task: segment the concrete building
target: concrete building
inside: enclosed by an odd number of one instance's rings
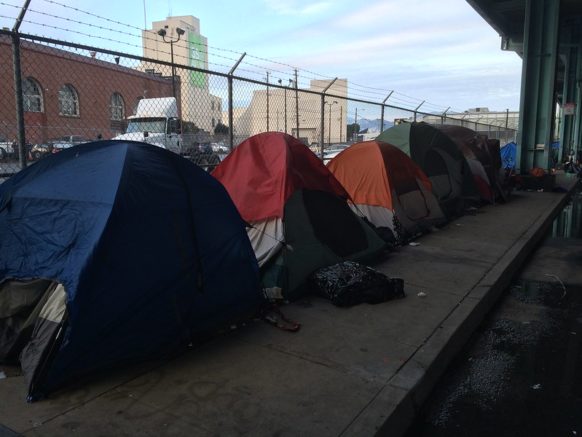
[[[21,41],[21,61],[23,81],[25,131],[27,143],[36,144],[68,135],[76,135],[89,140],[100,137],[108,139],[124,131],[126,117],[132,113],[139,99],[146,97],[159,97],[170,95],[172,89],[170,80],[116,64],[114,57],[101,61],[97,52],[73,52],[27,41]],[[0,37],[0,118],[0,137],[8,141],[16,141],[17,134],[11,39],[7,37]]]
[[[212,133],[217,124],[222,122],[222,99],[209,93],[209,77],[206,73],[189,70],[183,67],[193,67],[203,69],[208,69],[208,60],[207,39],[200,32],[200,23],[198,18],[191,16],[176,16],[152,23],[152,29],[142,31],[143,57],[175,64],[175,74],[179,79],[180,84],[178,92],[181,96],[181,105],[180,109],[183,120],[194,123],[197,127]],[[171,67],[148,63],[144,63],[139,67],[143,70],[153,70],[157,73],[168,77],[172,76]],[[159,35],[159,31],[165,31],[165,36]]]
[[[320,93],[332,82],[328,80],[311,80],[308,89],[297,89],[292,86],[283,86],[283,84],[275,84],[264,89],[254,91],[249,105],[245,108],[239,108],[233,112],[233,124],[237,138],[242,139],[262,132],[271,131],[285,132],[300,139],[307,144],[320,143],[321,139],[321,95],[315,93]],[[342,142],[346,142],[347,96],[347,79],[337,79],[325,93],[338,97],[329,97],[325,100],[323,117],[324,123],[323,140],[324,144]],[[297,107],[299,111],[299,128],[297,128]]]

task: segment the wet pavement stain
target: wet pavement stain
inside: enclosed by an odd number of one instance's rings
[[[545,280],[528,280],[528,275],[516,278],[504,296],[443,376],[424,405],[405,437],[503,436],[582,436],[582,272],[579,255],[582,242],[578,241],[564,251],[564,257],[559,261],[564,271],[578,272],[563,278],[551,273],[538,274]],[[578,193],[555,221],[551,231],[541,249],[554,247],[582,237],[582,197]],[[533,270],[550,267],[542,259],[534,261]]]
[[[407,436],[553,436],[582,435],[582,288],[569,288],[564,299],[561,285],[553,283],[520,283],[522,293],[512,288],[506,299],[523,306],[535,307],[530,320],[507,318],[502,304],[474,336],[472,341],[446,373],[424,407],[419,419],[408,432]]]

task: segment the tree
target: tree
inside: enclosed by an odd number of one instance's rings
[[[200,130],[193,122],[189,121],[182,121],[182,133],[187,134],[194,134],[199,132]]]
[[[360,125],[357,123],[353,123],[346,126],[347,130],[347,132],[346,139],[349,141],[353,139],[357,139],[356,136],[359,133],[360,129]]]
[[[220,122],[215,126],[214,130],[214,134],[217,135],[227,135],[229,132],[229,127]]]

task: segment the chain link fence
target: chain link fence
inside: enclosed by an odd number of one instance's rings
[[[465,126],[504,143],[515,139],[516,131],[502,122],[497,125],[480,123],[451,115],[429,113],[386,104],[389,96],[381,103],[350,97],[347,79],[322,80],[314,79],[305,85],[299,86],[296,74],[285,81],[267,76],[262,81],[237,76],[235,64],[229,73],[211,71],[186,65],[173,55],[173,44],[170,58],[163,60],[144,57],[4,30],[0,34],[0,144],[0,182],[27,165],[69,147],[91,141],[117,139],[141,141],[163,147],[181,155],[210,171],[237,145],[250,136],[267,131],[285,132],[301,140],[323,159],[348,144],[373,138],[382,131],[400,122],[423,121],[433,124],[455,124]]]

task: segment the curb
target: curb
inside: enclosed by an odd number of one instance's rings
[[[468,293],[461,300],[457,306],[443,321],[422,346],[385,385],[371,402],[342,434],[344,436],[374,435],[396,437],[403,436],[442,375],[454,358],[464,346],[509,285],[530,254],[541,241],[557,215],[570,199],[575,186],[571,190],[556,199],[546,213],[541,215],[535,222]]]

